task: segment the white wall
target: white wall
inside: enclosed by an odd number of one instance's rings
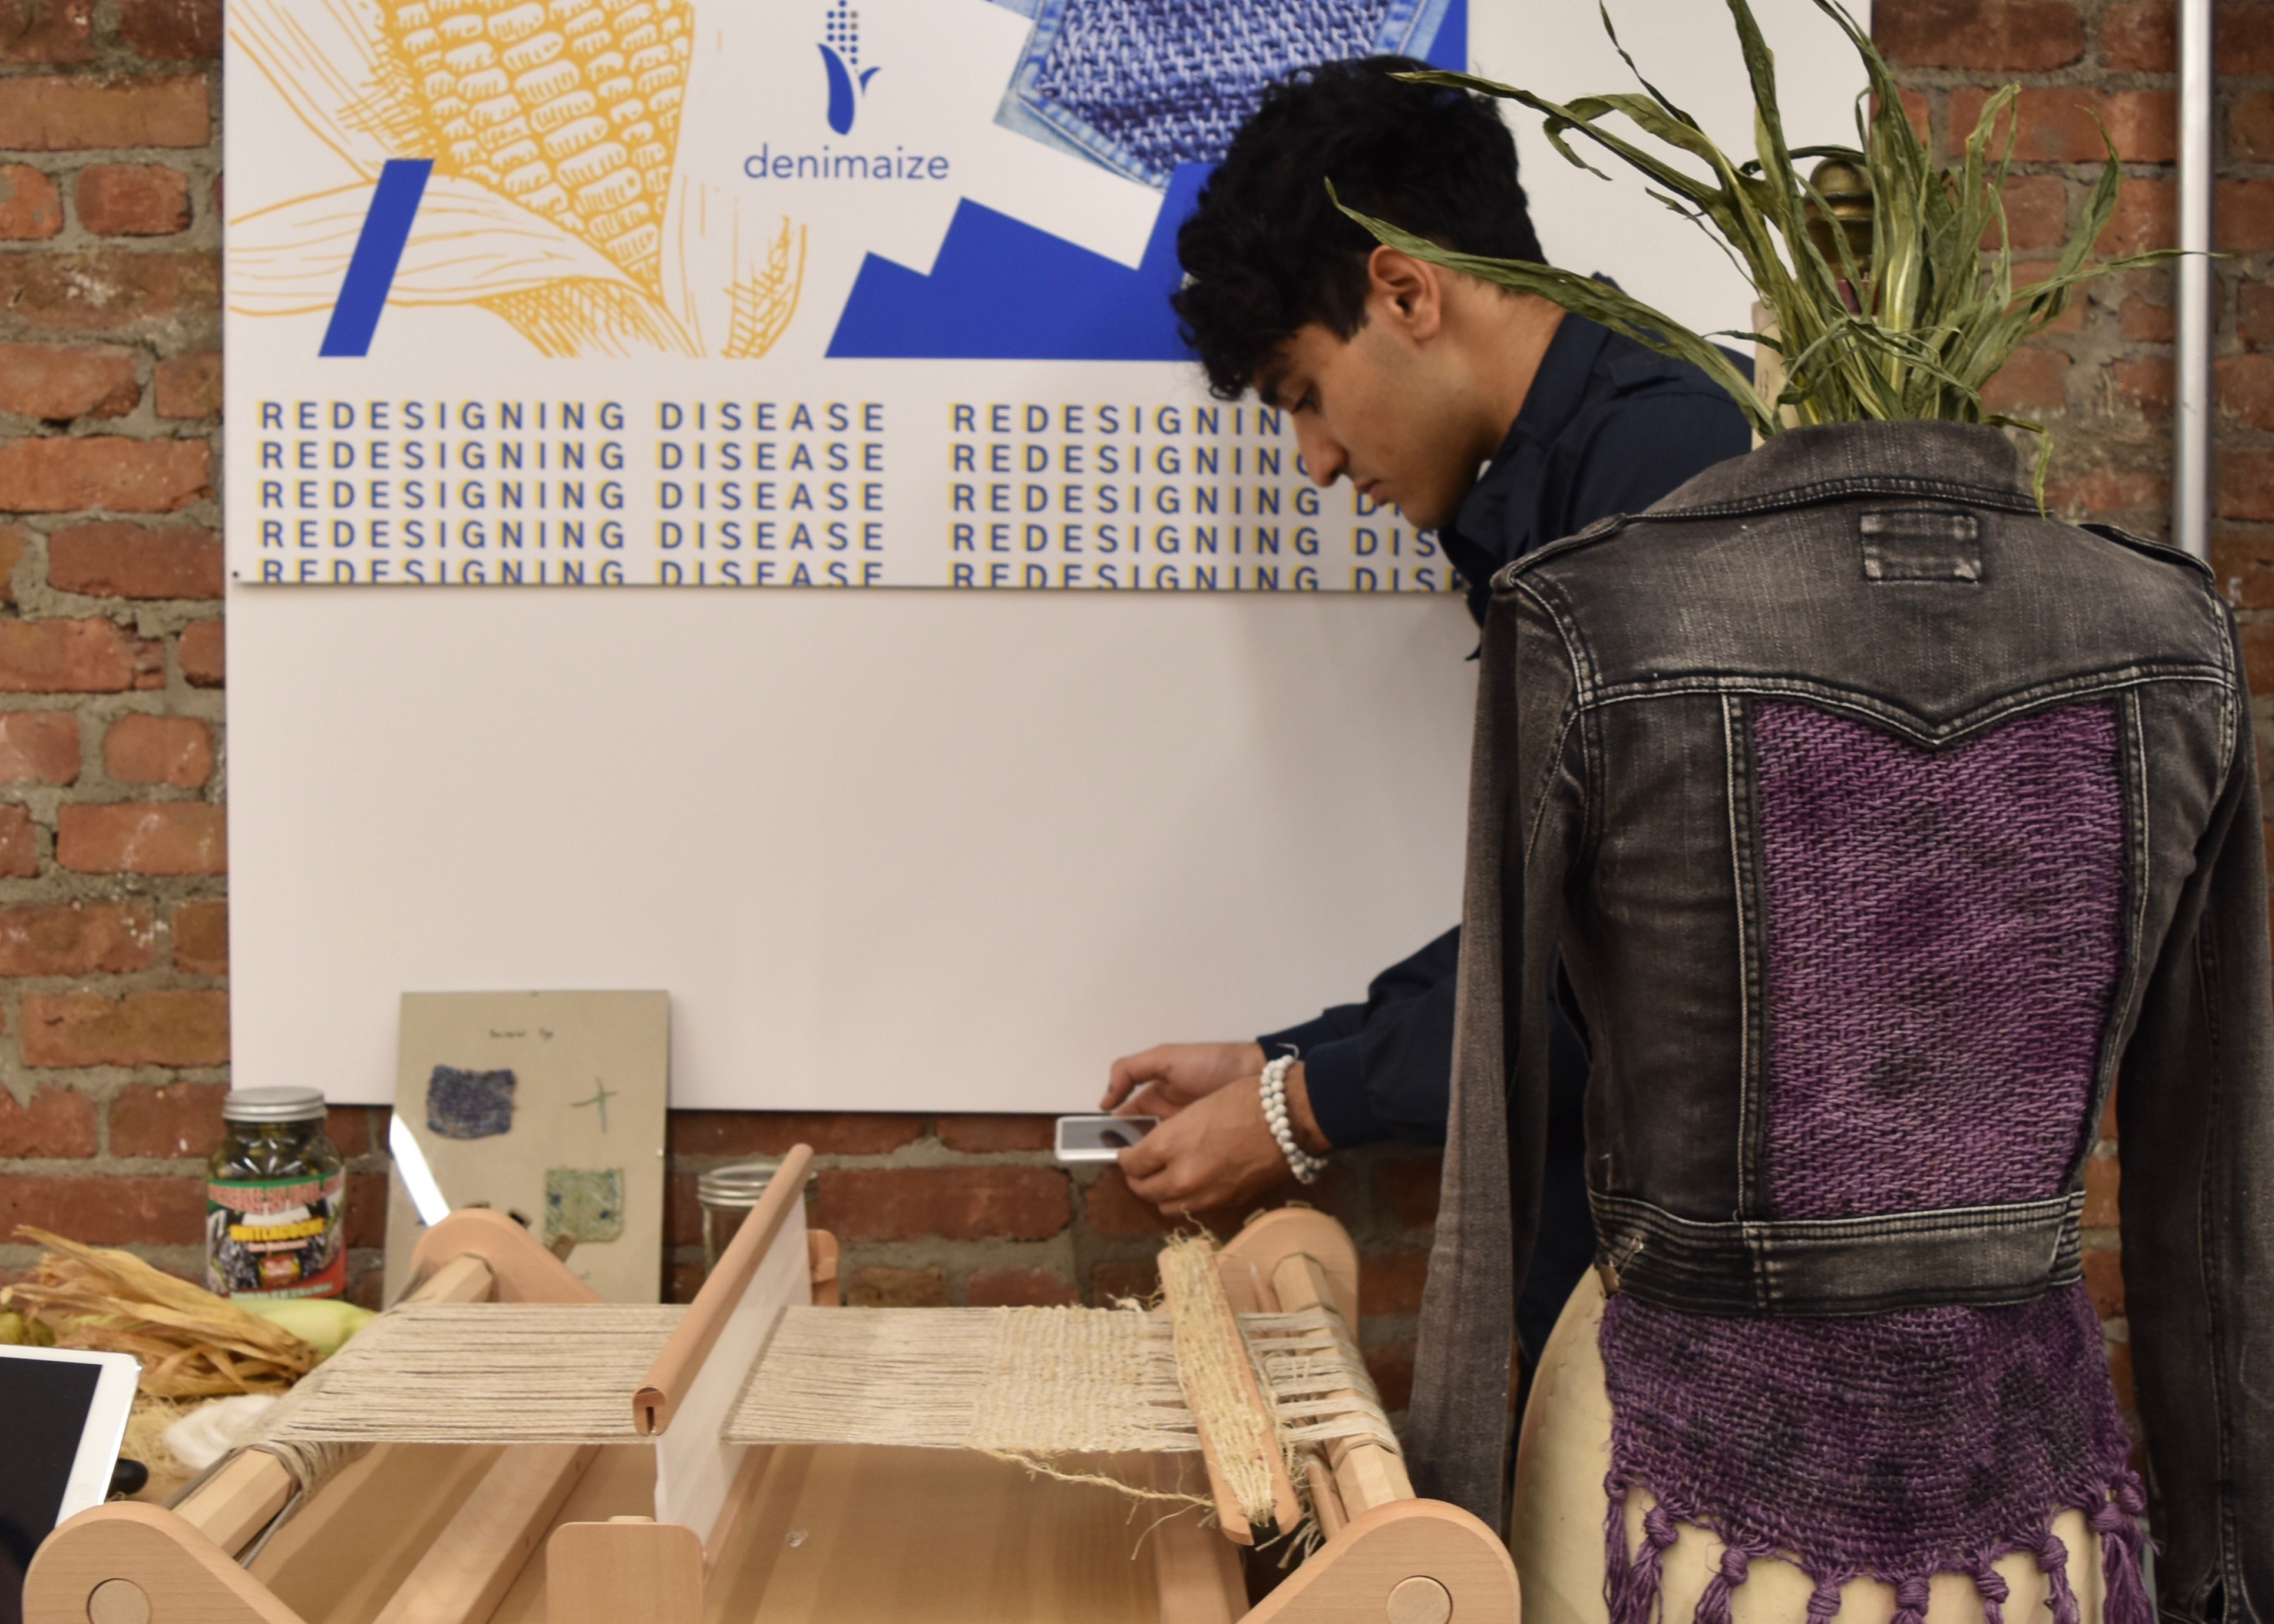
[[[1158,1039],[1248,1035],[1360,994],[1369,974],[1455,919],[1472,671],[1466,614],[1450,599],[1018,594],[230,589],[230,604],[234,1051],[240,1084],[314,1083],[342,1101],[392,1096],[396,998],[403,989],[666,988],[674,996],[674,1101],[697,1108],[1084,1109],[1114,1054]],[[1559,160],[1527,133],[1525,177],[1551,259],[1613,275],[1697,327],[1740,325],[1748,296],[1714,247],[1626,183],[1609,187]],[[1479,69],[1556,95],[1619,87],[1624,76],[1584,0],[1471,0]],[[1615,13],[1645,69],[1731,141],[1749,128],[1727,15],[1704,0],[1623,0]],[[1841,139],[1856,71],[1849,50],[1805,0],[1760,0],[1785,64],[1797,139]]]

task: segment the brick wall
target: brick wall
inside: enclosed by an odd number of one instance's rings
[[[5,1234],[24,1220],[136,1248],[186,1273],[197,1261],[195,1171],[215,1135],[227,1067],[222,574],[212,470],[218,450],[218,0],[0,0],[0,1273],[31,1260]],[[697,1254],[692,1181],[701,1168],[809,1139],[821,1154],[816,1215],[843,1237],[853,1297],[875,1302],[1055,1302],[1144,1289],[1157,1222],[1113,1175],[1055,1168],[1038,1118],[679,1113],[672,1122],[669,1283],[685,1296]],[[2097,111],[2120,144],[2127,176],[2110,250],[2168,242],[2174,221],[2172,9],[2167,0],[1879,0],[1875,31],[1902,71],[1911,112],[1946,145],[1999,83],[2022,81],[2020,171],[2007,195],[2016,243],[2049,252],[2090,185],[2098,139],[2082,109]],[[2274,0],[2221,7],[2218,569],[2246,619],[2255,688],[2274,687]],[[2172,315],[2169,275],[2147,272],[2102,284],[2003,374],[1998,403],[2048,420],[2059,436],[2052,492],[2061,506],[2160,535],[2167,523]],[[1388,1147],[1341,1159],[1314,1198],[1348,1221],[1367,1253],[1366,1342],[1393,1404],[1401,1404],[1434,1194],[1434,1159]],[[354,1168],[352,1254],[359,1296],[374,1291],[384,1186],[383,1112],[340,1109],[331,1129]],[[2117,1167],[2109,1142],[2091,1164],[2088,1270],[2124,1381],[2126,1327],[2114,1244]]]

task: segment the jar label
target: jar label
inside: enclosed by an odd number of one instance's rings
[[[344,1170],[320,1178],[305,1176],[269,1180],[208,1179],[206,1190],[206,1226],[208,1289],[220,1295],[241,1297],[307,1297],[341,1295],[346,1285],[346,1261],[343,1231]]]

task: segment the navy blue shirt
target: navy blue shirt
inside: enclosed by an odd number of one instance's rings
[[[1491,575],[1514,558],[1612,514],[1639,512],[1706,467],[1750,449],[1750,426],[1736,402],[1700,370],[1653,351],[1569,312],[1559,321],[1521,408],[1496,454],[1439,540],[1463,578],[1472,613],[1482,625]],[[1458,930],[1457,927],[1374,978],[1364,1003],[1337,1005],[1301,1024],[1261,1038],[1266,1053],[1299,1052],[1312,1110],[1327,1139],[1338,1147],[1391,1139],[1442,1145],[1449,1109]],[[1518,1335],[1535,1358],[1572,1287],[1593,1259],[1593,1233],[1585,1199],[1582,1109],[1588,1066],[1583,1040],[1566,1019],[1552,1034],[1548,1168],[1539,1241],[1518,1308]]]

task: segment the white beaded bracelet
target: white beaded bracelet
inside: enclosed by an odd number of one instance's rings
[[[1261,1072],[1261,1099],[1268,1126],[1295,1177],[1306,1185],[1315,1182],[1327,1165],[1325,1158],[1308,1154],[1297,1143],[1289,1123],[1285,1100],[1285,1085],[1287,1073],[1297,1059],[1290,1053],[1269,1061]]]

